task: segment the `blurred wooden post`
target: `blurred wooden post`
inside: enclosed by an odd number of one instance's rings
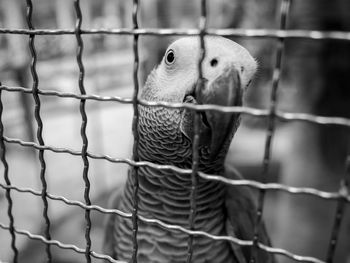
[[[29,64],[29,52],[27,44],[28,42],[27,36],[17,35],[6,35],[9,55],[7,57],[8,63],[8,67],[11,68],[14,73],[14,77],[19,86],[29,88],[28,72]],[[4,0],[1,5],[3,11],[4,19],[3,23],[6,28],[20,29],[25,28],[24,24],[24,6],[17,1],[9,0]],[[23,117],[25,125],[25,132],[27,137],[26,139],[30,141],[34,141],[34,132],[32,112],[32,99],[27,95],[23,93],[19,93],[20,99],[20,103],[23,108]]]
[[[90,27],[92,23],[92,4],[91,0],[85,0],[81,2],[81,6],[83,18],[83,28],[90,28]],[[100,3],[103,4],[104,4],[104,2]]]
[[[56,20],[58,28],[63,29],[70,29],[75,28],[75,24],[76,18],[74,10],[73,1],[71,0],[56,0],[55,3]],[[62,35],[59,39],[61,42],[61,49],[64,54],[75,54],[76,50],[76,40],[74,35]],[[83,19],[82,27],[89,29],[92,23],[91,17],[91,0],[85,0],[81,2],[81,7]],[[84,41],[84,51],[89,52],[92,46],[90,41]],[[92,38],[87,38],[83,36],[83,40],[88,39],[90,40]]]
[[[81,6],[83,19],[82,26],[83,29],[91,29],[92,23],[92,1],[90,0],[83,0],[85,1],[81,1]],[[87,54],[91,52],[93,48],[92,39],[92,37],[90,36],[84,36],[83,34],[84,48],[84,53]],[[104,2],[100,3],[103,4]],[[58,0],[60,1],[62,0]]]
[[[74,28],[75,24],[75,20],[73,14],[74,10],[73,9],[73,2],[70,0],[56,0],[55,3],[56,22],[59,29],[70,29]],[[62,35],[59,39],[60,43],[60,47],[61,51],[65,54],[74,54],[76,45],[76,41],[74,35]]]
[[[23,108],[23,114],[26,130],[26,134],[28,138],[29,141],[34,142],[35,140],[33,120],[33,101],[31,97],[27,94],[21,92],[19,93],[20,99],[20,101]],[[14,71],[15,78],[20,86],[29,88],[28,71],[28,65],[22,65],[22,67],[17,67],[13,69]],[[35,151],[33,148],[32,152],[34,153]]]
[[[82,28],[85,29],[91,29],[92,23],[92,1],[90,0],[83,0],[85,1],[81,1],[81,10],[83,17],[83,21]],[[92,41],[92,37],[90,36],[83,35],[84,47],[84,53],[86,54],[90,53],[93,48]],[[102,1],[101,4],[104,4],[104,1]],[[62,0],[57,0],[60,1]]]
[[[3,0],[3,3],[0,2],[3,13],[4,18],[3,19],[4,26],[7,28],[18,29],[24,28],[24,15],[25,17],[24,9],[24,5],[20,5],[18,1],[8,0]],[[6,35],[6,37],[10,54],[8,57],[11,58],[10,64],[15,67],[18,65],[26,65],[28,62],[28,55],[26,42],[24,42],[26,38],[20,35],[13,34],[9,35]]]
[[[170,26],[170,22],[169,18],[170,8],[168,0],[160,0],[162,1],[151,0],[148,4],[148,2],[141,3],[141,27],[147,27],[166,28]],[[143,84],[151,70],[152,70],[159,61],[162,54],[162,49],[165,49],[165,44],[164,37],[152,37],[149,36],[140,38],[142,43],[140,46],[143,47],[141,54],[144,57],[142,67],[142,71],[140,75],[140,82]]]
[[[103,21],[98,26],[106,28],[120,28],[125,27],[125,17],[129,14],[125,14],[125,10],[120,6],[130,5],[129,1],[121,1],[123,2],[112,0],[105,0],[103,7]],[[103,38],[103,44],[106,49],[110,49],[114,51],[122,45],[120,44],[126,43],[124,36],[116,35],[107,36],[101,35]],[[131,12],[130,15],[131,17]]]

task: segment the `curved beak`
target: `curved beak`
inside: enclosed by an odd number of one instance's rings
[[[196,97],[199,104],[209,104],[223,106],[242,106],[242,90],[239,72],[234,67],[227,67],[222,74],[213,81],[202,85],[198,85],[196,89]],[[209,124],[211,132],[210,141],[210,145],[211,157],[215,157],[230,141],[234,133],[234,128],[238,126],[239,122],[239,114],[229,113],[225,113],[211,110],[205,112],[206,122]]]

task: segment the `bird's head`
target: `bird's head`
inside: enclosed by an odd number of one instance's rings
[[[227,106],[240,106],[242,103],[242,94],[251,81],[256,71],[257,66],[256,62],[246,49],[231,40],[221,37],[205,36],[205,56],[202,66],[202,75],[203,79],[199,83],[198,63],[200,56],[200,44],[199,37],[184,37],[174,42],[168,47],[162,60],[158,67],[154,69],[148,78],[145,86],[142,91],[141,98],[152,101],[180,102],[199,104],[207,104]],[[231,114],[214,111],[200,112],[200,147],[206,148],[210,155],[214,156],[229,145],[235,130],[239,122],[238,114]],[[193,141],[194,115],[194,111],[186,109],[174,112],[171,118],[178,120],[176,124],[179,132],[189,140]]]

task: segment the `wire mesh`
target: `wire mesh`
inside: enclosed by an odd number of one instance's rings
[[[300,38],[319,40],[337,40],[350,41],[350,32],[306,30],[286,30],[286,23],[291,2],[290,0],[282,0],[280,15],[280,28],[276,30],[272,29],[210,29],[206,28],[207,19],[206,0],[201,0],[201,14],[198,29],[148,28],[138,28],[139,0],[133,0],[133,9],[132,14],[133,28],[103,29],[82,29],[82,16],[79,0],[74,0],[74,8],[76,15],[76,24],[75,29],[35,29],[32,23],[33,4],[31,0],[27,0],[27,19],[28,29],[16,29],[0,28],[0,34],[20,34],[29,36],[29,46],[31,57],[31,63],[30,67],[33,84],[32,88],[13,87],[0,84],[0,146],[1,162],[4,167],[4,178],[5,184],[0,183],[0,187],[5,190],[8,207],[9,225],[0,222],[0,228],[8,230],[11,236],[11,248],[13,252],[13,262],[18,262],[18,249],[16,245],[16,235],[23,235],[34,240],[38,240],[46,245],[47,262],[52,262],[51,246],[72,250],[85,256],[87,262],[91,262],[91,258],[102,259],[112,262],[122,262],[109,256],[92,251],[90,234],[91,228],[90,212],[94,210],[104,214],[113,214],[132,219],[133,235],[132,262],[137,262],[138,247],[137,243],[138,221],[150,224],[156,224],[166,229],[180,231],[189,235],[187,258],[187,262],[191,262],[193,251],[193,237],[198,236],[204,236],[214,240],[225,240],[241,246],[249,246],[253,250],[251,262],[256,262],[256,250],[260,249],[278,255],[283,255],[298,262],[308,262],[319,263],[332,262],[346,205],[350,200],[348,177],[350,176],[350,158],[346,163],[347,178],[342,179],[338,192],[328,192],[306,187],[292,187],[276,183],[267,183],[267,178],[270,162],[270,155],[274,132],[276,119],[287,121],[302,121],[322,125],[336,126],[350,128],[350,119],[339,117],[326,117],[303,113],[293,113],[281,111],[276,108],[278,83],[280,79],[281,63],[285,39]],[[202,63],[205,57],[204,35],[233,36],[251,38],[270,38],[277,39],[276,57],[272,80],[272,89],[269,109],[265,110],[241,106],[228,107],[211,105],[197,105],[182,103],[152,102],[143,100],[138,98],[139,91],[138,76],[139,69],[138,38],[143,35],[168,36],[198,36],[200,40],[201,54],[198,64],[199,81],[202,77]],[[198,171],[199,112],[205,110],[217,111],[224,113],[239,113],[262,118],[267,118],[268,124],[265,146],[265,151],[262,168],[263,179],[262,183],[250,180],[234,180],[215,175],[208,174]],[[297,255],[286,250],[267,246],[259,242],[258,230],[262,220],[264,199],[266,191],[281,191],[294,195],[305,195],[314,196],[323,200],[337,200],[337,207],[326,261],[312,257]],[[259,190],[258,208],[253,241],[241,240],[231,236],[216,236],[203,231],[194,229],[194,221],[196,214],[196,207],[195,196],[198,176],[206,180],[218,181],[227,185],[246,186]],[[192,169],[185,169],[170,165],[161,165],[140,160],[138,153],[138,105],[150,107],[183,108],[190,109],[196,112],[195,116],[193,152]],[[100,34],[133,35],[134,69],[133,67],[134,94],[132,99],[114,96],[99,96],[86,93],[84,85],[84,64],[82,58],[84,44],[82,34]],[[189,220],[189,227],[185,228],[178,225],[167,224],[155,218],[147,218],[138,214],[138,172],[139,167],[150,167],[160,170],[170,170],[177,173],[191,175],[192,181]],[[117,158],[107,155],[99,155],[88,151],[88,138],[86,133],[87,121],[86,104],[87,100],[104,101],[111,101],[117,103],[132,104],[134,109],[133,126],[134,143],[132,159]],[[77,42],[77,48],[76,59],[79,70],[78,87],[81,94],[55,91],[44,91],[39,89],[39,80],[36,70],[37,56],[34,41],[36,35],[70,35],[75,35]],[[89,159],[102,159],[114,163],[125,163],[133,168],[134,184],[134,208],[129,214],[116,209],[106,209],[100,206],[92,205],[90,200]],[[67,148],[61,148],[45,144],[42,134],[43,130],[40,107],[41,107],[40,96],[51,96],[63,98],[72,98],[80,101],[82,147],[80,151]],[[63,196],[53,195],[48,192],[45,173],[46,167],[44,155],[45,151],[68,154],[82,157],[84,169],[82,176],[85,185],[84,202],[68,199]],[[32,94],[35,102],[35,109],[34,113],[37,126],[37,143],[4,136],[3,113],[3,106],[1,95],[4,92],[18,92]],[[85,211],[85,248],[80,248],[76,246],[51,239],[48,199],[62,202],[69,206],[78,206]],[[36,191],[30,188],[18,187],[12,184],[8,174],[9,168],[6,158],[6,144],[14,144],[38,150],[41,169],[40,176],[42,187],[41,191]],[[46,224],[44,236],[34,234],[28,231],[15,228],[15,219],[12,212],[13,202],[11,195],[12,191],[30,194],[41,197],[44,206],[43,215]]]

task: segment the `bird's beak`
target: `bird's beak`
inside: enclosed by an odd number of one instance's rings
[[[209,104],[223,106],[242,106],[242,90],[239,72],[235,68],[229,67],[224,70],[224,72],[213,81],[197,86],[196,95],[199,104]],[[211,157],[215,158],[215,157],[230,141],[233,135],[234,129],[238,125],[239,119],[239,114],[225,113],[211,110],[205,112],[205,121],[209,124],[211,132],[211,139],[210,143]]]

